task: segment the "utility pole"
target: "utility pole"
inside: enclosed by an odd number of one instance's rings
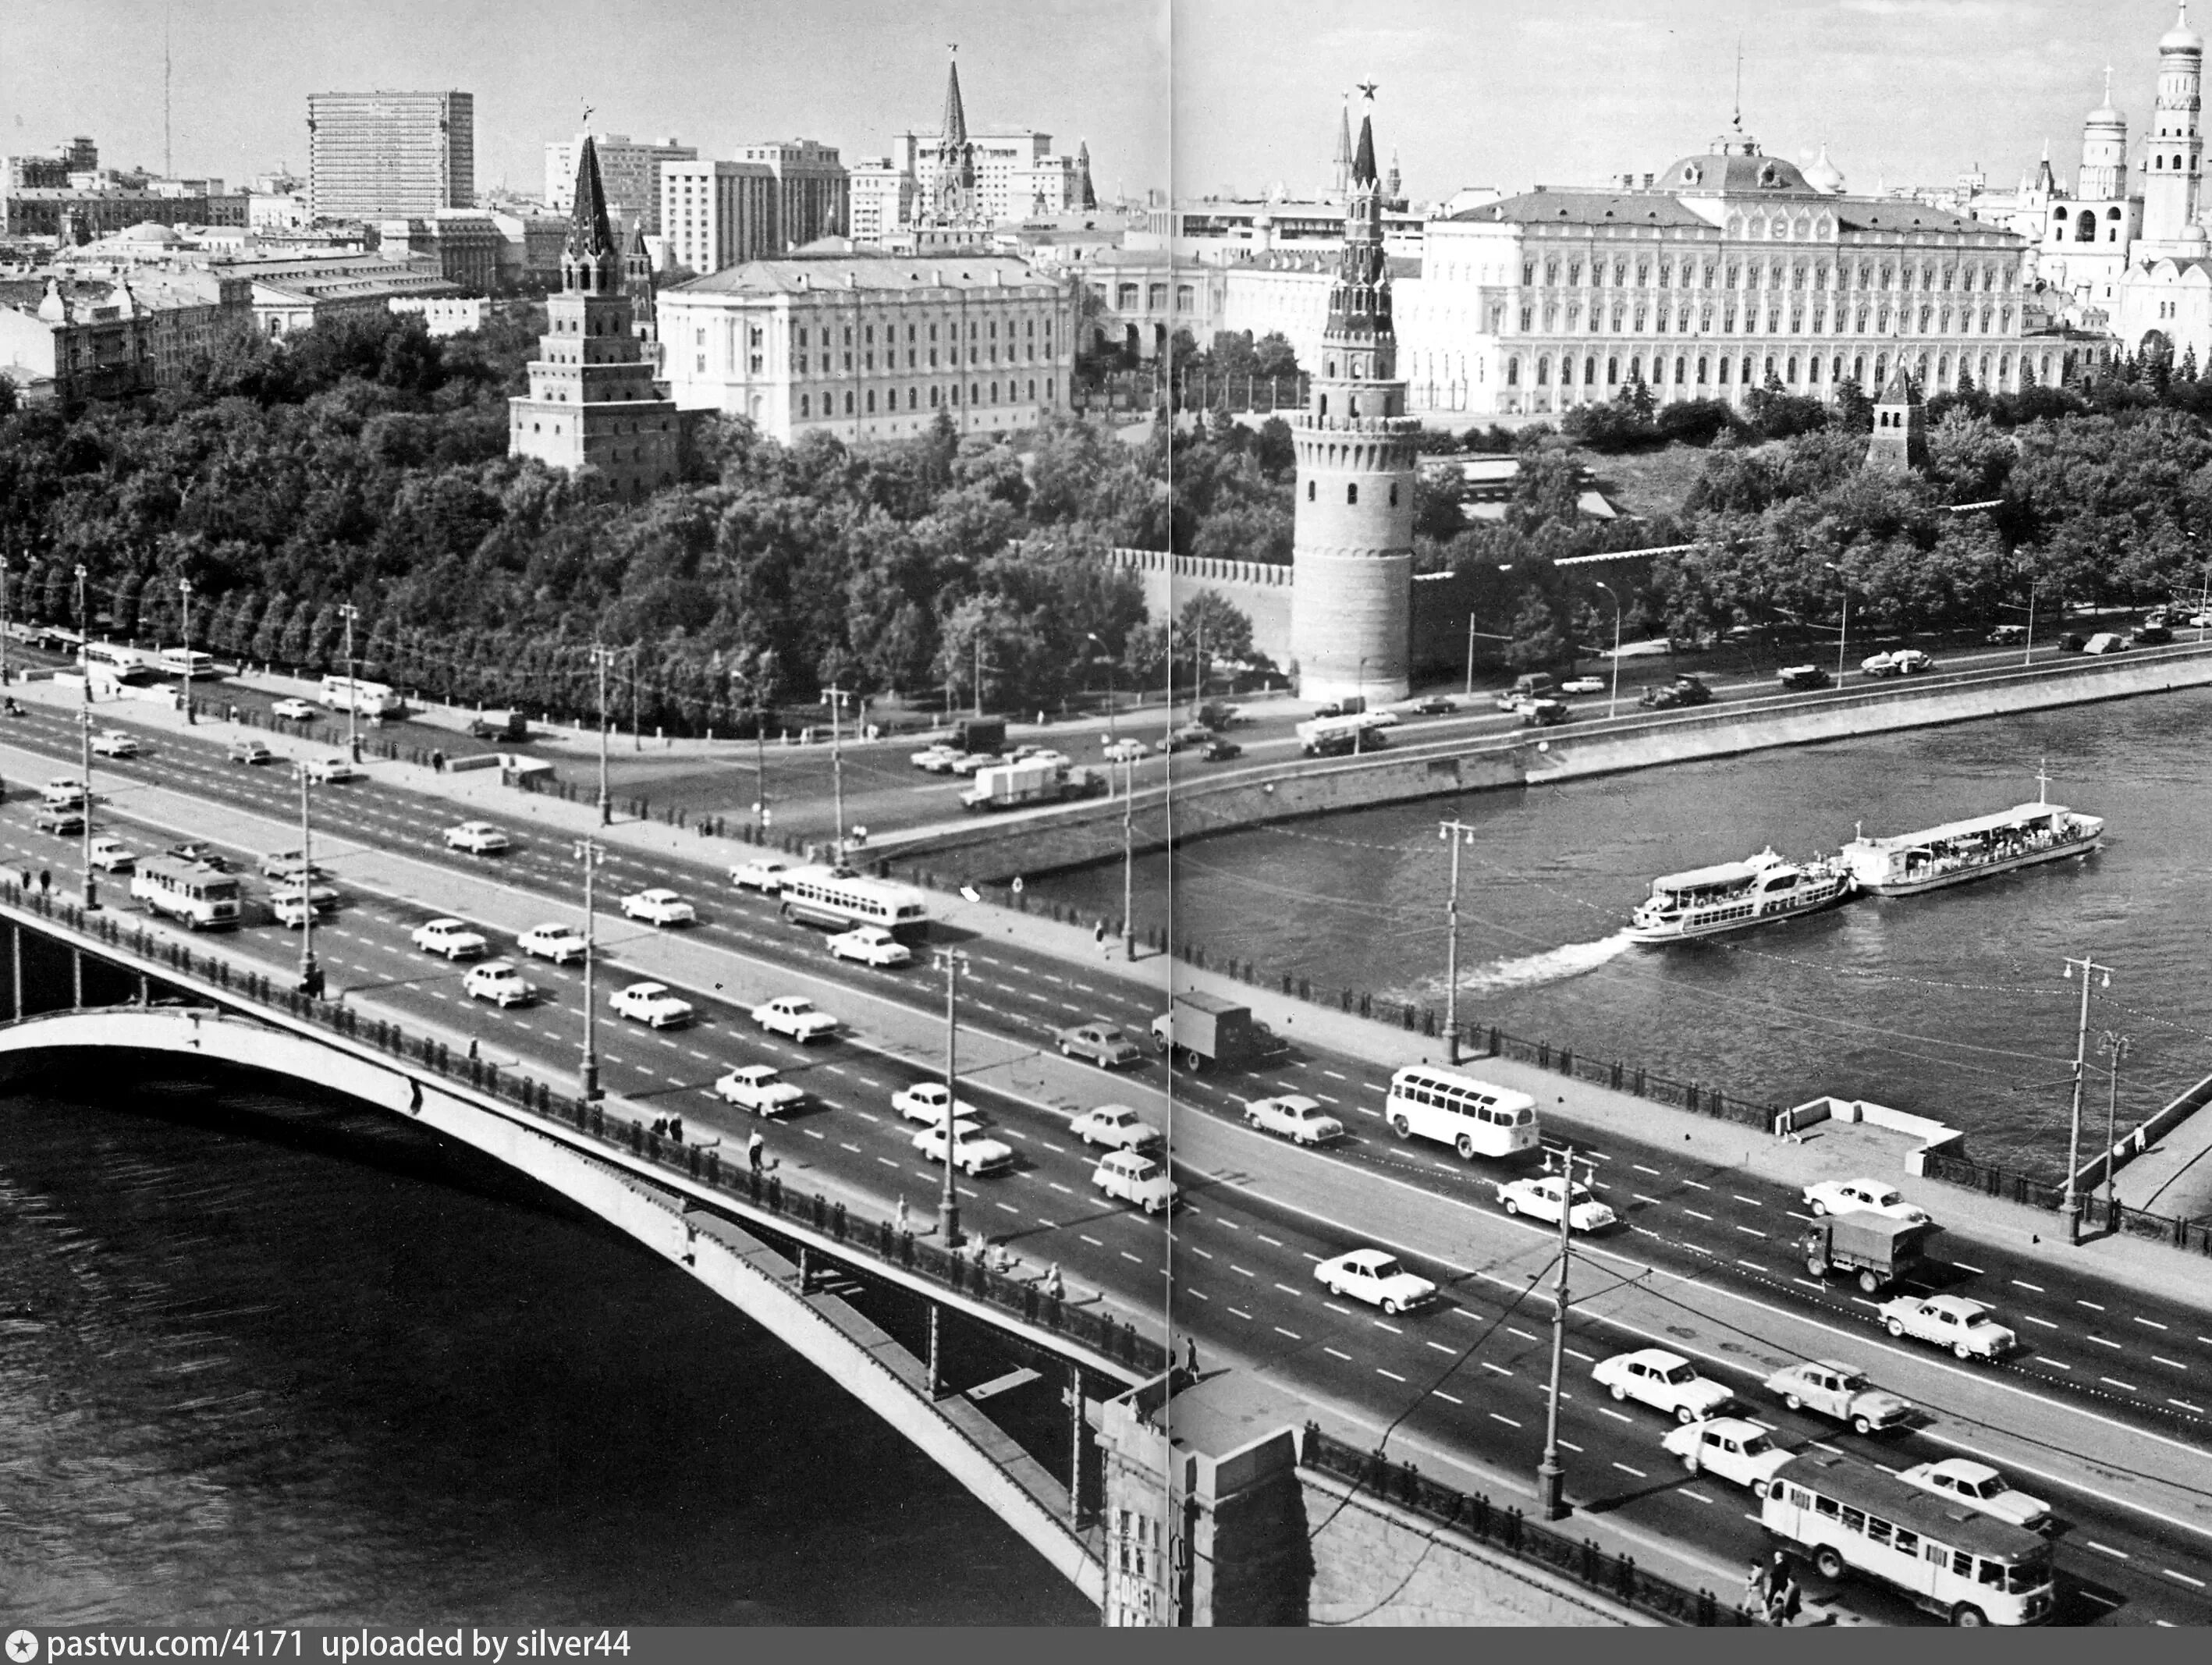
[[[1571,1227],[1576,1159],[1572,1146],[1565,1149],[1560,1171],[1563,1179],[1553,1333],[1544,1454],[1536,1474],[1540,1513],[1544,1520],[1559,1520],[1570,1512],[1563,1498],[1564,1472],[1560,1461],[1558,1432],[1565,1320],[1569,1303],[1569,1270],[1571,1249]],[[1551,1172],[1551,1153],[1547,1152],[1546,1171]]]
[[[756,842],[764,847],[766,832],[772,820],[765,785],[765,758],[764,738],[765,711],[757,692],[755,697],[757,798],[753,806],[755,817]]]
[[[1447,931],[1446,1045],[1448,1063],[1455,1064],[1460,1061],[1460,1041],[1458,1018],[1457,939],[1461,846],[1474,842],[1474,827],[1454,818],[1440,823],[1440,837],[1450,846],[1449,878],[1446,913]]]
[[[188,575],[180,575],[178,580],[181,614],[180,627],[183,668],[182,686],[182,703],[187,726],[196,725],[196,715],[191,697],[191,674],[192,671],[190,629],[190,605],[192,586]]]
[[[2101,1037],[2100,1050],[2108,1054],[2108,1115],[2104,1177],[2106,1231],[2117,1231],[2115,1158],[2118,1072],[2132,1043],[2130,1036],[2107,1030]]]
[[[2081,1204],[2076,1184],[2079,1163],[2079,1147],[2091,980],[2101,975],[2104,987],[2111,987],[2111,969],[2086,957],[2065,961],[2064,976],[2071,980],[2079,968],[2081,979],[2081,994],[2077,1036],[2077,1050],[2074,1065],[2072,1103],[2068,1165],[2061,1210],[2066,1218],[2069,1244],[2080,1244]]]
[[[846,828],[842,793],[840,714],[843,700],[851,696],[849,692],[833,684],[823,690],[830,709],[833,755],[833,797],[836,826],[835,843],[835,866],[843,867],[846,853]]]
[[[81,763],[84,799],[81,821],[82,893],[86,911],[98,908],[97,884],[91,860],[92,813],[94,801],[91,747],[93,701],[88,652],[88,618],[86,592],[88,568],[81,562],[75,567],[80,667],[83,679],[81,715]]]
[[[1134,759],[1124,759],[1123,815],[1124,869],[1122,934],[1126,962],[1133,962],[1135,955],[1133,910],[1133,821]]]
[[[597,674],[599,734],[598,802],[599,825],[611,825],[611,817],[609,787],[607,675],[610,651],[595,641],[592,652]]]
[[[595,868],[605,859],[604,847],[587,838],[577,841],[573,850],[584,866],[584,940],[583,1040],[580,1071],[580,1098],[586,1103],[595,1103],[602,1097],[595,1041],[596,1031],[595,972],[596,959],[593,896]]]
[[[1101,659],[1107,666],[1109,711],[1109,745],[1112,744],[1116,738],[1114,678],[1114,660],[1106,652],[1106,644],[1094,633],[1086,633],[1086,641],[1098,646],[1101,650]]]
[[[633,643],[629,648],[633,740],[633,752],[641,752],[641,739],[640,714],[640,644]]]
[[[1619,594],[1601,580],[1594,580],[1594,587],[1605,591],[1613,602],[1615,614],[1615,627],[1612,662],[1611,689],[1608,705],[1608,720],[1613,719],[1617,714],[1619,676],[1620,672],[1622,615],[1621,599]]]
[[[2031,579],[2031,599],[2028,606],[2023,666],[2032,665],[2033,656],[2033,635],[2038,583]]]
[[[946,976],[945,1079],[946,1096],[944,1126],[945,1145],[944,1155],[945,1174],[939,1206],[940,1242],[947,1249],[956,1249],[962,1245],[955,1164],[957,1119],[956,1058],[957,977],[965,963],[965,956],[955,950],[938,950],[933,957]]]
[[[9,590],[11,581],[10,567],[4,550],[0,550],[0,690],[11,686],[7,663],[8,613]],[[25,551],[27,563],[27,544]]]
[[[295,768],[299,785],[301,838],[300,882],[300,896],[302,920],[302,948],[300,966],[300,989],[315,999],[319,972],[313,951],[313,877],[309,802],[310,781],[307,767],[303,759]]]

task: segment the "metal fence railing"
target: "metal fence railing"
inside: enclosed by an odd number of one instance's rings
[[[2096,1194],[2094,1175],[2079,1187],[2084,1229],[2106,1234],[2124,1233],[2206,1255],[2212,1255],[2212,1222],[2165,1216],[2128,1207]],[[1923,1176],[2023,1205],[2055,1212],[2063,1209],[2064,1182],[1962,1158],[1930,1152],[1923,1158]]]

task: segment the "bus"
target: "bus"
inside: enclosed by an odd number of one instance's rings
[[[188,674],[195,680],[213,680],[216,675],[215,661],[211,655],[203,651],[180,647],[164,648],[155,655],[155,665],[163,675],[180,678]]]
[[[1399,1069],[1392,1078],[1385,1107],[1386,1121],[1401,1140],[1418,1135],[1452,1145],[1463,1159],[1502,1158],[1534,1149],[1540,1135],[1532,1096],[1439,1068],[1419,1065]]]
[[[132,684],[150,683],[155,678],[149,653],[131,646],[105,641],[89,641],[83,646],[83,657],[88,666],[100,669],[118,682]]]
[[[193,930],[234,926],[240,921],[242,886],[236,877],[200,864],[155,858],[138,863],[130,882],[130,894],[152,914],[174,916]]]
[[[404,709],[404,702],[389,685],[336,674],[325,676],[321,684],[321,698],[324,703],[337,711],[356,710],[363,714],[379,717],[398,715]]]
[[[2036,1532],[1972,1511],[1904,1482],[1877,1466],[1843,1454],[1808,1449],[1778,1469],[1761,1491],[1761,1523],[1775,1536],[1808,1552],[1822,1576],[1834,1580],[1854,1570],[1905,1593],[1915,1604],[1959,1626],[2022,1626],[2048,1622],[2055,1610],[2051,1547]]]
[[[789,870],[780,876],[781,913],[784,918],[842,931],[863,924],[878,925],[896,936],[917,936],[927,926],[927,908],[923,892],[907,885],[864,877],[849,868],[817,866]]]

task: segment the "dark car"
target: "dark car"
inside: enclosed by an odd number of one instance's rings
[[[1565,722],[1571,715],[1570,708],[1562,702],[1554,698],[1542,697],[1526,702],[1519,708],[1521,726],[1554,726]]]
[[[1209,742],[1201,748],[1198,755],[1202,761],[1215,762],[1232,760],[1243,755],[1243,747],[1237,743],[1224,739],[1217,738]]]
[[[2023,624],[2000,625],[1990,632],[1986,639],[1988,645],[2004,646],[2025,645],[2029,638],[2028,628]]]
[[[1807,690],[1825,688],[1832,685],[1832,678],[1820,665],[1808,664],[1785,667],[1779,672],[1778,679],[1780,686],[1786,690]]]
[[[2083,653],[2087,647],[2087,638],[2077,633],[2068,633],[2060,638],[2058,645],[2062,652],[2070,653]]]
[[[1699,678],[1686,674],[1677,678],[1673,684],[1659,688],[1647,689],[1638,701],[1640,705],[1657,709],[1666,709],[1706,704],[1714,698],[1711,689]]]
[[[217,872],[228,872],[229,867],[227,859],[203,842],[189,841],[171,846],[167,854],[179,861],[207,866]]]
[[[2171,643],[2174,638],[2171,627],[2162,623],[2146,622],[2133,632],[2133,642],[2138,646],[2153,646]]]
[[[1457,709],[1455,702],[1448,696],[1438,695],[1426,697],[1416,702],[1411,708],[1418,714],[1429,715],[1450,714]]]

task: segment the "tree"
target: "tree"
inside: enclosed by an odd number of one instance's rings
[[[293,603],[281,592],[270,595],[262,609],[254,630],[244,650],[253,658],[269,663],[279,658],[283,637],[293,611]]]
[[[1832,420],[1836,425],[1850,432],[1863,434],[1872,432],[1874,407],[1854,375],[1834,386]]]
[[[1514,617],[1504,655],[1509,666],[1519,672],[1550,668],[1562,664],[1569,656],[1569,644],[1558,626],[1556,614],[1540,590],[1532,587],[1524,592],[1522,605]]]
[[[1180,651],[1203,652],[1209,665],[1214,659],[1236,660],[1248,659],[1253,650],[1253,629],[1250,618],[1216,590],[1200,589],[1188,600],[1176,617],[1176,634]]]
[[[135,570],[122,574],[113,586],[109,602],[111,629],[118,639],[127,642],[135,639],[139,630],[142,592],[144,583],[144,575]]]

